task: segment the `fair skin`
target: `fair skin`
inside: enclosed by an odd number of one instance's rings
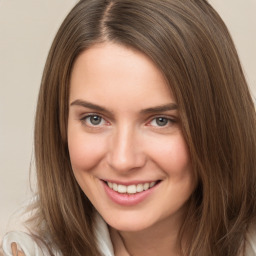
[[[80,54],[75,63],[72,71],[70,85],[70,106],[68,122],[68,144],[73,171],[79,185],[103,218],[109,225],[116,256],[132,255],[136,256],[164,255],[177,255],[179,250],[177,238],[178,232],[186,210],[185,204],[194,190],[196,183],[191,168],[188,150],[181,129],[177,104],[161,72],[147,56],[135,50],[115,44],[105,43],[97,44]],[[115,185],[117,191],[112,190]]]
[[[22,250],[18,250],[18,247],[16,243],[14,241],[11,245],[12,255],[15,256],[25,256],[25,255]]]

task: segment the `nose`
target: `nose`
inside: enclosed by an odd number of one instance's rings
[[[109,166],[116,171],[121,172],[125,172],[133,170],[138,169],[144,166],[146,162],[146,156],[143,150],[143,143],[137,131],[128,125],[121,127],[114,132],[111,137],[109,145],[109,150],[107,154],[107,161]]]

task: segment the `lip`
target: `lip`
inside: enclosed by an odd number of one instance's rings
[[[144,184],[146,183],[157,182],[157,180],[149,180],[143,181],[135,180],[130,182],[126,182],[111,180],[104,180],[102,181],[114,183],[127,186],[132,185]]]
[[[135,194],[122,194],[115,191],[110,188],[105,182],[106,181],[101,180],[105,191],[108,196],[111,200],[117,204],[124,206],[133,206],[138,204],[142,202],[148,198],[156,189],[161,182],[158,182],[156,185],[149,189],[145,191],[140,192]],[[126,184],[130,185],[133,184],[137,184],[135,183],[122,183],[118,182],[117,184],[121,184],[126,185]],[[141,182],[136,183],[139,184],[143,182]]]

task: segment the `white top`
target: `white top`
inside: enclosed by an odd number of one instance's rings
[[[27,234],[23,232],[8,232],[3,239],[3,248],[4,256],[12,256],[11,243],[15,242],[18,246],[23,251],[26,256],[48,256],[47,250],[44,248],[40,248],[32,238]],[[98,245],[98,248],[102,256],[114,256],[114,252],[109,233],[108,228],[106,224],[102,218],[98,214],[97,216],[95,232],[96,230],[96,237]],[[249,230],[246,239],[246,256],[256,256],[256,225],[253,225]],[[61,253],[55,251],[54,256],[61,256]]]
[[[11,248],[11,245],[14,241],[17,245],[19,250],[22,250],[25,256],[49,256],[47,249],[43,247],[39,247],[38,245],[29,234],[19,231],[9,232],[4,236],[2,244],[4,256],[13,256]],[[98,248],[102,256],[114,256],[114,252],[107,225],[101,217],[97,213],[96,218],[96,222],[95,220],[96,225],[95,229]],[[56,256],[61,256],[61,253],[56,251],[54,254]]]

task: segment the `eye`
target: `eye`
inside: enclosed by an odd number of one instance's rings
[[[165,127],[165,126],[169,125],[174,122],[174,121],[169,118],[163,117],[155,117],[157,118],[152,119],[150,123],[150,125],[151,125],[155,127]]]
[[[84,117],[81,119],[86,125],[91,126],[100,126],[106,124],[106,121],[100,116],[95,114],[91,114],[89,115],[88,115]]]

